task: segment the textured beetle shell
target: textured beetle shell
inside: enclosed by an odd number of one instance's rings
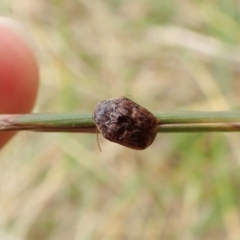
[[[99,102],[94,111],[93,119],[100,133],[107,139],[111,141],[133,149],[142,150],[146,148],[151,145],[155,138],[157,134],[158,122],[157,118],[150,112],[144,108],[127,98],[121,97],[122,98],[106,100]]]

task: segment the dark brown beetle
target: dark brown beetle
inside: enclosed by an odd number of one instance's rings
[[[111,141],[133,149],[141,150],[145,149],[152,144],[157,134],[158,122],[157,118],[150,112],[146,109],[137,104],[129,99],[125,97],[120,97],[122,98],[106,100],[99,102],[94,111],[93,119],[99,132],[107,139]]]

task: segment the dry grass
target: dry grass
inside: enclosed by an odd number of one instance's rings
[[[240,156],[239,148],[240,140],[239,134],[160,134],[152,146],[144,151],[134,151],[109,142],[100,137],[103,153],[99,152],[95,135],[77,134],[21,133],[0,153],[0,239],[23,240],[55,240],[140,239],[144,240],[167,239],[227,239],[234,240],[240,237],[239,199],[240,176],[239,172]],[[226,110],[239,108],[239,73],[240,65],[239,52],[240,36],[239,31],[240,25],[239,4],[232,1],[173,1],[143,0],[121,1],[62,0],[54,1],[9,0],[1,3],[0,9],[3,15],[12,16],[24,24],[32,34],[36,41],[41,71],[41,86],[35,112],[65,112],[92,111],[97,103],[104,99],[122,96],[128,96],[135,101],[153,111],[185,109],[192,110]]]

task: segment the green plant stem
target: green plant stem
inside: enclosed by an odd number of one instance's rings
[[[154,113],[154,114],[161,122],[161,124],[173,124],[178,123],[176,124],[195,123],[221,123],[236,122],[240,122],[240,111],[230,111],[216,112],[212,112],[182,111],[178,111],[174,112],[164,112]]]
[[[37,113],[35,114],[31,114],[9,115],[0,115],[0,131],[10,131],[15,130],[13,131],[27,130],[47,132],[80,132],[95,133],[96,129],[95,125],[92,119],[92,114],[88,113],[63,113],[57,114],[53,113],[45,114]]]
[[[96,127],[92,119],[92,113],[65,113],[43,114],[37,113],[35,114],[4,115],[0,115],[0,131],[15,131],[26,130],[48,132],[75,132],[96,133]],[[219,132],[240,131],[240,112],[236,111],[228,112],[192,112],[181,111],[177,112],[169,112],[155,113],[155,115],[160,122],[158,132],[207,132],[212,131]]]

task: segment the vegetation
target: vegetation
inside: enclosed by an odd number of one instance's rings
[[[102,152],[99,151],[95,134],[73,133],[39,133],[21,132],[4,148],[0,155],[0,238],[36,240],[61,240],[70,239],[74,240],[167,239],[237,239],[240,234],[240,195],[239,152],[240,138],[239,133],[159,133],[156,140],[146,151],[135,151],[110,142],[99,136]],[[214,111],[237,110],[240,105],[239,97],[240,35],[240,15],[238,1],[199,1],[117,0],[109,1],[71,0],[39,1],[23,0],[17,4],[13,1],[3,1],[0,7],[1,13],[19,19],[32,34],[36,42],[41,72],[41,87],[35,112],[92,112],[98,102],[105,99],[126,96],[153,112],[182,110],[197,111]]]

